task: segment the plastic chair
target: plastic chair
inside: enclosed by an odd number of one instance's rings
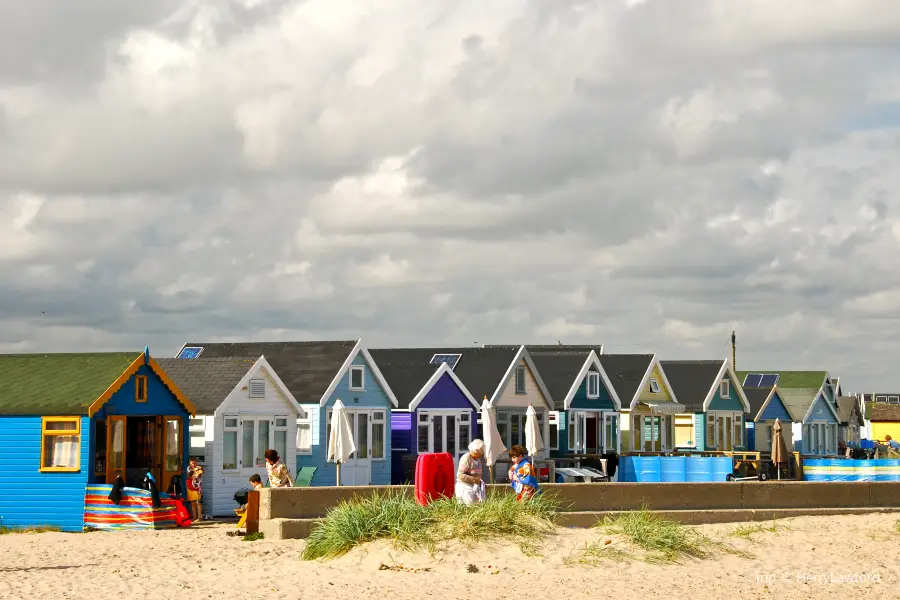
[[[302,467],[294,480],[294,487],[310,487],[314,475],[318,467]]]

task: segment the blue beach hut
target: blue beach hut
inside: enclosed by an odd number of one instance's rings
[[[139,487],[149,471],[165,491],[175,475],[184,474],[189,441],[185,435],[194,408],[146,350],[142,352],[120,353],[49,354],[0,355],[0,526],[15,528],[47,526],[67,531],[82,531],[85,523],[85,495],[90,484],[112,484],[120,475],[129,487]]]

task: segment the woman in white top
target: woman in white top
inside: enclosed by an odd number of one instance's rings
[[[483,501],[485,497],[485,484],[483,480],[483,460],[485,446],[483,440],[477,439],[472,441],[468,447],[469,452],[461,457],[457,473],[457,480],[455,486],[455,494],[457,499],[467,505]]]

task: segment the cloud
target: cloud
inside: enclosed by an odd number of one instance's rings
[[[729,354],[728,337],[736,329],[740,367],[828,368],[841,376],[846,391],[890,386],[892,371],[878,359],[900,349],[884,332],[896,313],[900,240],[900,111],[900,15],[890,0],[771,1],[601,2],[364,2],[308,0],[167,0],[142,6],[93,0],[91,11],[1,1],[0,138],[0,351],[143,348],[170,355],[187,339],[365,338],[370,345],[602,342],[609,352],[652,351],[664,357],[715,358]]]

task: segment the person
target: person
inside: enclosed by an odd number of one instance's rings
[[[245,488],[244,490],[240,491],[235,494],[235,498],[237,501],[240,497],[240,508],[235,510],[236,514],[241,515],[246,511],[247,505],[247,492]],[[251,485],[251,490],[256,492],[264,488],[262,480],[259,474],[254,474],[249,477],[249,482]]]
[[[265,452],[266,466],[268,477],[270,487],[274,488],[283,487],[291,487],[292,483],[288,469],[281,461],[277,451],[273,449],[270,449]]]
[[[526,456],[527,453],[524,447],[520,445],[513,445],[509,452],[512,465],[508,473],[511,485],[517,496],[517,500],[527,500],[540,492],[539,485],[531,459]]]
[[[455,495],[458,500],[467,505],[483,501],[485,497],[485,484],[483,480],[483,462],[485,446],[483,440],[477,439],[471,442],[468,447],[468,452],[461,457],[457,472],[457,480],[455,484]]]
[[[900,450],[900,443],[893,439],[891,435],[887,434],[885,437],[885,442],[888,447],[895,450]]]
[[[202,466],[198,462],[196,457],[191,457],[189,461],[189,466],[187,472],[187,499],[191,506],[193,520],[198,521],[203,520],[202,505],[202,479],[204,471]]]

